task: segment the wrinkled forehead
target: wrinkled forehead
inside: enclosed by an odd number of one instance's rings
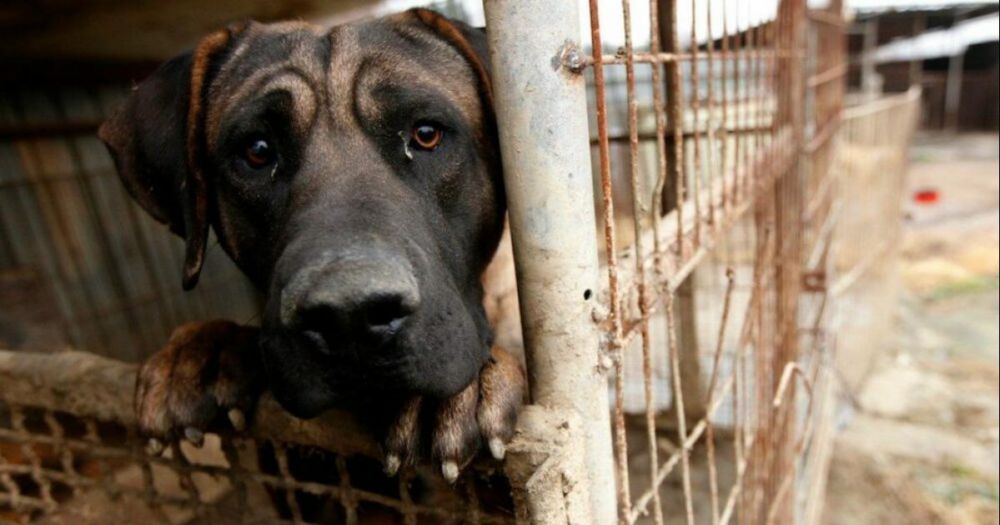
[[[374,117],[381,113],[386,100],[380,100],[375,93],[408,90],[434,94],[436,99],[448,102],[475,128],[481,125],[481,109],[475,75],[460,53],[414,19],[398,16],[348,24],[325,30],[305,23],[251,24],[236,38],[233,46],[213,77],[208,94],[207,130],[211,138],[228,114],[253,101],[276,92],[287,92],[293,102],[293,127],[300,130],[320,118],[329,119],[338,125],[357,125],[351,120]]]

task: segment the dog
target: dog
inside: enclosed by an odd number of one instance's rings
[[[169,60],[133,90],[126,102],[99,130],[127,190],[148,213],[186,241],[182,283],[186,290],[196,285],[211,227],[225,252],[265,296],[260,328],[219,320],[179,326],[165,346],[139,368],[135,398],[139,429],[156,453],[165,441],[184,437],[195,442],[222,422],[243,430],[258,398],[266,388],[289,413],[307,419],[335,406],[356,408],[382,437],[385,471],[392,476],[401,466],[430,459],[451,482],[485,444],[494,457],[502,459],[527,387],[520,357],[495,345],[484,301],[484,275],[504,232],[506,208],[484,30],[417,8],[396,15],[323,29],[302,22],[237,24],[204,37],[194,50]]]

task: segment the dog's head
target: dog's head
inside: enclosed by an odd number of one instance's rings
[[[483,32],[422,9],[323,30],[301,23],[237,25],[205,37],[194,51],[172,59],[136,88],[124,106],[100,130],[128,190],[147,211],[187,241],[183,280],[186,289],[196,284],[211,226],[228,254],[267,295],[260,346],[275,396],[293,413],[308,417],[350,395],[378,390],[439,396],[453,395],[472,380],[488,356],[490,333],[482,307],[480,276],[495,250],[503,225],[504,199]]]

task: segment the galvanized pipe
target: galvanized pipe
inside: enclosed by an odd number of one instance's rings
[[[578,8],[576,0],[484,0],[493,85],[518,282],[520,306],[533,404],[572,410],[579,414],[584,435],[584,454],[589,480],[576,480],[589,488],[593,523],[607,524],[615,522],[615,494],[607,385],[600,359],[598,332],[592,318],[598,292],[598,255],[584,76],[580,72],[584,63],[579,45]]]

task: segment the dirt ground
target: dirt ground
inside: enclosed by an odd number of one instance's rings
[[[998,136],[994,134],[918,135],[913,148],[904,206],[906,216],[899,271],[900,285],[891,339],[857,381],[848,386],[828,482],[825,521],[828,525],[868,524],[997,524],[998,520],[998,481],[1000,405],[998,394],[1000,347],[998,284],[1000,241],[1000,193],[998,189]],[[937,202],[920,204],[914,197],[923,190],[937,191]]]

